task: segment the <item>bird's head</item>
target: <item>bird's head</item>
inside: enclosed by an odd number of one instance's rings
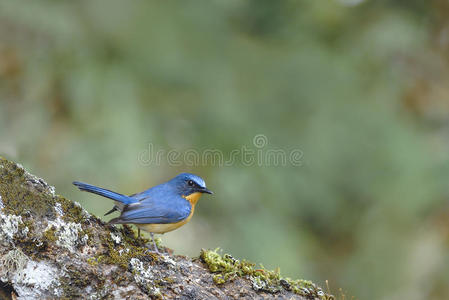
[[[177,192],[183,197],[190,201],[191,203],[196,204],[201,194],[205,193],[209,194],[213,194],[213,192],[206,188],[205,181],[200,177],[196,175],[188,173],[182,173],[170,180],[170,184],[171,184],[175,187]]]

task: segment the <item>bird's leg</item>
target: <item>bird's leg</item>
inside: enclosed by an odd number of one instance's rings
[[[141,236],[141,232],[139,227],[138,229],[138,238],[142,237]]]
[[[155,241],[154,235],[155,234],[151,232],[150,234],[152,239],[155,252],[159,254],[158,248]]]

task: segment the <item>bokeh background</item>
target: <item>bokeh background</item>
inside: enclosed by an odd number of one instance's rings
[[[326,278],[336,294],[341,287],[349,299],[449,299],[449,1],[394,0],[254,1],[231,1],[0,1],[0,155],[19,162],[57,188],[59,193],[79,202],[90,212],[100,216],[112,206],[109,200],[77,191],[70,183],[74,180],[82,180],[130,195],[164,181],[182,171],[194,172],[204,177],[215,195],[202,198],[192,221],[181,229],[163,236],[163,243],[181,254],[198,255],[200,249],[220,247],[237,257],[263,263],[266,268],[280,267],[282,275],[311,279],[324,287]],[[238,160],[228,166],[206,163],[173,165],[164,160],[157,164],[141,158],[152,144],[153,150],[202,151],[215,148],[226,157],[243,146],[254,149],[253,137],[262,133],[267,139],[266,149],[301,149],[301,165],[245,164]]]

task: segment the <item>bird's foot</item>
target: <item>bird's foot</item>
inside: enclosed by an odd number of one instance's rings
[[[159,255],[164,254],[162,253],[161,253],[157,250],[150,249],[146,249],[144,253],[145,254],[150,254],[154,253],[153,254],[155,253]]]
[[[151,252],[156,253],[160,255],[160,254],[164,254],[164,252],[160,253],[157,245],[155,241],[154,234],[152,233],[150,233],[152,241],[152,245],[149,243],[146,244],[146,245],[148,249],[144,252],[149,253]],[[151,246],[153,246],[153,250],[149,250],[151,249]]]

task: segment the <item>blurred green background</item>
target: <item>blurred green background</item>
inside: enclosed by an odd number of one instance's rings
[[[449,299],[449,3],[443,0],[415,1],[382,0],[267,1],[0,1],[0,155],[19,162],[32,172],[56,187],[59,193],[79,202],[89,211],[100,216],[112,206],[109,200],[77,191],[71,181],[80,180],[128,194],[137,192],[164,181],[185,170],[203,176],[216,195],[203,197],[191,222],[179,230],[163,235],[163,243],[181,254],[198,255],[200,249],[220,247],[237,257],[263,263],[268,269],[280,266],[282,274],[290,277],[312,279],[324,287],[327,278],[334,293],[341,287],[348,298],[371,299]],[[302,152],[301,165],[245,164],[238,157],[233,165],[221,166],[213,162],[174,165],[162,159],[161,164],[142,159],[149,149],[203,152],[215,148],[226,158],[237,148],[257,149],[252,140],[258,134],[265,135],[267,143],[262,150],[283,149],[287,152],[298,149]]]

